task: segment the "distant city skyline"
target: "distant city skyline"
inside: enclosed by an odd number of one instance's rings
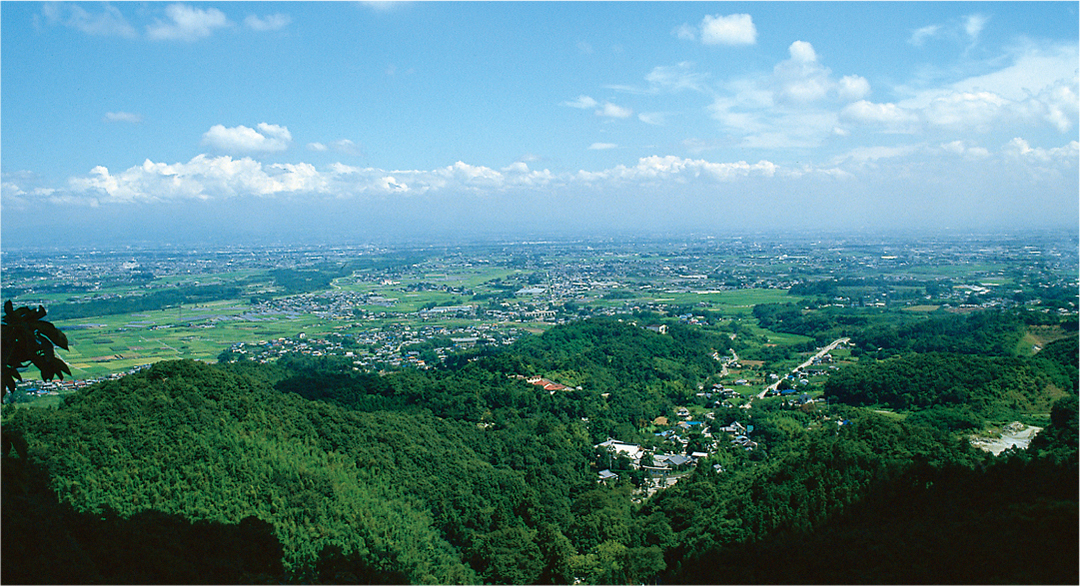
[[[393,238],[478,239],[486,236],[821,230],[1076,228],[1080,225],[1079,30],[1076,2],[424,2],[0,3],[0,213],[0,246],[34,246],[139,242],[352,241]]]

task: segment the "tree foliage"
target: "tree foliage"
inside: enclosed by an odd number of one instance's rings
[[[2,326],[2,368],[3,394],[14,391],[18,381],[22,380],[19,370],[33,364],[40,372],[42,379],[48,381],[55,377],[62,379],[64,374],[71,374],[68,365],[55,354],[54,348],[68,349],[67,337],[51,323],[43,319],[47,313],[43,306],[33,309],[22,307],[15,309],[10,300],[5,302]]]

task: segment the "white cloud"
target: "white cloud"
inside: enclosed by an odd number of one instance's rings
[[[860,100],[844,107],[840,114],[842,119],[859,124],[870,124],[883,125],[896,130],[907,128],[918,121],[918,116],[914,113],[903,108],[893,103],[874,103],[864,100]]]
[[[616,105],[609,102],[604,102],[596,113],[599,116],[615,118],[628,118],[633,114],[633,110],[629,108]]]
[[[1010,156],[1029,160],[1040,163],[1063,162],[1070,163],[1075,167],[1080,154],[1080,142],[1074,140],[1066,145],[1049,149],[1038,147],[1031,147],[1026,139],[1015,137],[1003,148],[1003,152]]]
[[[711,45],[751,45],[756,43],[757,31],[750,15],[746,14],[734,14],[726,16],[705,15],[701,24],[700,36],[702,44]]]
[[[504,177],[500,172],[485,166],[475,166],[459,161],[454,164],[441,169],[435,172],[439,177],[449,180],[454,180],[459,186],[469,186],[473,188],[485,187],[494,189],[501,187]]]
[[[858,100],[863,98],[870,93],[870,86],[868,81],[863,77],[856,75],[849,75],[841,78],[838,88],[838,95],[841,100],[848,101]]]
[[[588,148],[590,150],[606,150],[618,148],[618,145],[613,143],[608,143],[596,142],[591,144]]]
[[[798,40],[788,45],[789,58],[777,63],[770,74],[747,75],[707,86],[703,92],[714,96],[707,110],[736,145],[759,148],[819,147],[829,140],[847,136],[858,126],[886,133],[925,134],[931,140],[947,143],[970,132],[989,133],[1008,128],[1017,133],[1026,128],[1046,127],[1063,133],[1074,132],[1080,120],[1080,80],[1077,75],[1077,45],[1037,46],[1031,43],[1010,48],[1011,61],[998,58],[999,65],[991,72],[957,81],[947,86],[936,85],[915,91],[900,85],[892,91],[907,98],[891,103],[876,103],[867,99],[871,92],[870,81],[859,75],[834,76],[810,43]],[[654,87],[660,87],[660,81],[677,79],[678,68],[656,70]]]
[[[644,78],[649,84],[651,92],[668,91],[675,92],[684,90],[703,91],[709,74],[695,71],[693,62],[683,61],[674,66],[657,66]]]
[[[181,4],[170,4],[165,10],[168,21],[157,20],[154,24],[147,26],[147,37],[153,40],[172,40],[193,41],[210,36],[215,29],[226,27],[231,24],[223,13],[215,8],[200,9]]]
[[[338,152],[354,156],[361,156],[363,153],[361,147],[353,141],[349,139],[340,139],[329,144],[331,148]]]
[[[982,32],[990,19],[987,15],[977,13],[951,20],[945,24],[931,24],[914,30],[906,41],[910,44],[917,47],[922,47],[928,39],[945,39],[970,49],[977,43]]]
[[[1060,132],[1064,133],[1074,126],[1080,114],[1080,103],[1077,80],[1075,77],[1071,83],[1065,80],[1061,80],[1053,85],[1043,89],[1039,94],[1028,101],[1028,105],[1045,120],[1050,123]]]
[[[985,132],[989,132],[994,121],[1003,117],[1009,108],[1010,102],[992,92],[959,92],[948,94],[933,100],[923,111],[923,116],[930,125],[958,128],[967,128]]]
[[[990,157],[990,153],[986,148],[974,146],[968,146],[966,142],[962,140],[957,140],[942,144],[938,147],[943,151],[952,154],[966,157],[970,159],[984,159]]]
[[[118,111],[119,112],[107,112],[104,117],[106,121],[113,122],[123,122],[136,124],[142,122],[143,118],[141,114]]]
[[[575,100],[562,102],[561,105],[581,109],[590,109],[595,107],[599,104],[592,98],[585,95],[580,95]]]
[[[359,3],[379,12],[388,12],[406,3],[400,0],[364,0]]]
[[[404,193],[409,191],[410,189],[408,185],[399,181],[393,176],[385,176],[378,181],[376,185],[386,192],[399,193]]]
[[[802,41],[795,41],[789,47],[790,59],[781,62],[774,67],[772,83],[776,89],[775,97],[786,103],[802,104],[823,99],[837,84],[830,79],[831,71],[819,63],[814,49],[810,43]]]
[[[584,171],[559,176],[547,170],[531,170],[525,162],[516,162],[501,170],[459,162],[436,170],[388,170],[354,167],[338,163],[330,164],[323,172],[307,163],[265,165],[248,157],[198,155],[186,163],[167,164],[148,161],[115,174],[103,166],[94,167],[87,175],[68,179],[69,191],[61,195],[94,205],[189,200],[203,200],[250,196],[262,197],[307,194],[323,194],[330,197],[356,197],[364,193],[384,194],[461,193],[497,193],[516,188],[528,189],[572,186],[577,183],[622,185],[635,182],[675,181],[683,184],[689,180],[726,181],[749,176],[771,177],[782,170],[770,161],[721,163],[670,156],[643,157],[632,167],[620,166],[594,173]],[[15,182],[4,179],[4,196],[23,196],[27,193]]]
[[[973,41],[977,40],[981,32],[988,21],[989,17],[979,14],[975,14],[964,17],[964,29],[968,37]]]
[[[108,4],[104,5],[101,13],[94,14],[89,12],[80,5],[72,4],[46,3],[42,8],[42,13],[50,24],[55,24],[59,23],[87,34],[101,36],[117,36],[131,38],[137,36],[135,30],[116,7]],[[66,19],[64,13],[67,12]]]
[[[118,208],[136,204],[131,214],[149,213],[154,202],[227,201],[238,198],[231,208],[249,205],[243,198],[263,198],[267,210],[323,210],[326,221],[345,213],[361,219],[385,211],[409,225],[436,216],[472,228],[490,226],[515,227],[523,216],[584,222],[597,214],[617,215],[629,225],[644,222],[664,223],[672,210],[697,209],[701,214],[676,213],[685,220],[711,224],[729,222],[777,222],[775,213],[784,213],[783,220],[817,223],[832,218],[843,223],[864,214],[886,224],[952,213],[949,222],[964,222],[988,209],[1002,221],[1036,222],[1075,210],[1077,166],[1080,150],[1077,140],[1055,148],[1043,148],[1018,137],[993,153],[965,139],[855,148],[824,163],[778,164],[766,159],[753,163],[743,160],[723,162],[677,156],[651,156],[601,170],[558,173],[532,169],[522,160],[498,170],[462,162],[429,170],[383,169],[334,163],[320,168],[304,163],[266,165],[248,158],[200,155],[185,163],[168,164],[149,162],[115,173],[102,166],[69,181],[68,188],[50,192],[29,187],[30,177],[4,173],[1,189],[4,209],[34,211],[45,205],[70,208],[77,205]],[[1032,193],[1040,193],[1039,205],[1033,205]]]
[[[718,181],[725,181],[748,176],[773,176],[778,171],[778,166],[768,161],[760,161],[754,164],[749,164],[744,161],[732,163],[716,163],[698,159],[689,159],[670,156],[652,156],[640,158],[634,167],[619,165],[614,168],[599,172],[578,171],[576,178],[588,183],[603,182],[612,182],[616,185],[627,183],[653,183],[657,181],[671,180],[682,182],[692,179],[706,179]]]
[[[262,18],[255,15],[250,15],[245,18],[244,23],[248,28],[258,31],[266,31],[279,30],[291,23],[291,17],[285,14],[279,13],[274,13]]]
[[[967,78],[953,84],[949,89],[963,92],[988,91],[1014,101],[1021,101],[1041,92],[1049,87],[1061,85],[1075,87],[1077,82],[1077,63],[1080,57],[1077,44],[1064,44],[1054,47],[1021,46],[1013,51],[1011,64],[987,74]]]
[[[813,63],[817,61],[817,55],[811,44],[803,41],[797,40],[792,43],[789,47],[789,53],[793,61],[800,63]]]
[[[910,115],[899,116],[896,106],[872,106],[863,99],[871,93],[870,83],[866,78],[854,74],[837,77],[825,66],[811,43],[797,39],[788,46],[788,58],[777,63],[770,73],[750,74],[710,86],[707,91],[715,96],[707,108],[712,118],[720,122],[729,139],[728,143],[750,148],[777,149],[818,147],[831,140],[850,135],[850,129],[839,125],[842,118],[855,123],[880,125],[886,122],[906,121],[906,126],[885,126],[885,130],[896,132],[911,132],[918,127],[910,125],[919,119]]]
[[[682,145],[689,151],[696,154],[702,152],[715,149],[720,147],[720,145],[714,141],[709,141],[698,138],[687,138],[682,141]]]
[[[908,41],[908,43],[917,46],[922,46],[926,39],[938,36],[942,27],[939,25],[929,25],[920,28],[914,31]]]
[[[130,203],[197,199],[201,200],[241,196],[267,196],[292,192],[324,192],[327,188],[327,179],[310,164],[278,164],[265,167],[260,163],[249,158],[233,159],[229,156],[213,157],[198,155],[186,163],[166,164],[153,162],[148,159],[141,165],[112,175],[106,167],[98,166],[91,170],[89,176],[69,179],[69,186],[77,193],[96,198],[102,203]]]
[[[962,154],[965,149],[963,141],[958,140],[952,142],[941,145],[941,148],[946,151],[956,154]]]
[[[685,23],[673,30],[674,35],[681,40],[697,41],[697,32],[694,26]]]
[[[875,162],[885,159],[905,158],[916,153],[924,151],[924,145],[917,144],[913,145],[857,147],[843,154],[836,157],[832,160],[832,165],[839,165],[848,162],[853,162],[859,164],[870,162]]]
[[[542,170],[531,170],[525,162],[518,161],[502,169],[504,176],[504,182],[506,186],[518,186],[528,188],[544,187],[556,180],[555,175],[546,169]]]
[[[203,135],[203,143],[216,149],[229,152],[273,152],[286,150],[291,140],[291,135],[286,127],[264,123],[259,123],[256,130],[242,125],[237,127],[227,128],[222,125],[215,125]]]
[[[656,126],[664,125],[669,114],[665,112],[643,112],[638,114],[638,119],[644,123]]]
[[[326,152],[331,150],[353,156],[362,156],[363,152],[362,147],[351,140],[347,139],[339,139],[328,144],[317,142],[308,143],[305,147],[309,150],[317,152]]]
[[[928,130],[933,129],[954,131],[967,130],[990,132],[1006,125],[1013,128],[1047,126],[1063,133],[1074,129],[1080,116],[1080,82],[1077,71],[1078,45],[1072,44],[1053,47],[1020,46],[1011,50],[1011,63],[988,73],[963,79],[945,87],[935,87],[914,91],[901,87],[899,93],[908,93],[910,97],[900,101],[898,105],[919,115]]]

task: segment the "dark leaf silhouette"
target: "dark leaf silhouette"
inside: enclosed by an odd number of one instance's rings
[[[67,364],[55,354],[54,347],[68,349],[67,337],[51,323],[43,320],[47,311],[41,306],[35,309],[27,307],[14,308],[10,300],[5,302],[2,326],[2,373],[4,394],[14,391],[18,381],[22,380],[19,370],[32,364],[38,368],[44,381],[57,377],[63,380],[63,374],[72,374]]]

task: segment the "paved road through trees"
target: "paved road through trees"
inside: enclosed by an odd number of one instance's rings
[[[813,364],[815,360],[822,358],[826,354],[830,352],[840,345],[848,342],[851,339],[846,337],[838,339],[821,349],[812,357],[791,371],[796,372]],[[757,398],[762,399],[766,396],[769,391],[775,391],[777,388],[781,379],[778,379],[777,381],[767,386],[762,392],[757,395]]]

